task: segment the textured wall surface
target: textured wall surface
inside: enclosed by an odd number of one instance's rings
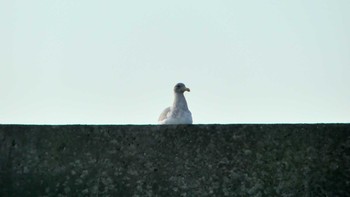
[[[59,126],[17,125],[0,125],[0,196],[350,196],[350,124],[337,124],[245,125],[138,126],[78,125]]]

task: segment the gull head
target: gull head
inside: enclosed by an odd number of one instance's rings
[[[185,84],[181,83],[179,83],[175,85],[174,90],[175,93],[184,93],[186,91],[190,92],[190,89],[185,86]]]

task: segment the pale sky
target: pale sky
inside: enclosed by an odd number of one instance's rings
[[[186,0],[168,1],[159,0],[139,1],[127,1],[105,0],[101,1],[77,0],[0,0],[0,124],[157,124],[158,115],[173,102],[173,86],[178,82],[184,82],[192,91],[185,94],[195,124],[276,123],[293,123],[350,122],[350,0],[251,0],[247,1],[223,0],[208,1],[198,0],[190,1]]]

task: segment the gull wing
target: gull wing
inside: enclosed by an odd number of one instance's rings
[[[168,107],[164,109],[162,113],[161,113],[159,117],[158,122],[161,122],[165,120],[166,119],[167,119],[169,112],[170,114],[171,107]]]

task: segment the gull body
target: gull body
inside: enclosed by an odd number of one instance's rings
[[[190,92],[190,89],[186,87],[183,83],[179,83],[175,85],[174,90],[174,101],[172,106],[165,108],[159,117],[158,122],[160,124],[192,124],[192,115],[188,108],[187,102],[184,96],[184,92],[186,91]]]

